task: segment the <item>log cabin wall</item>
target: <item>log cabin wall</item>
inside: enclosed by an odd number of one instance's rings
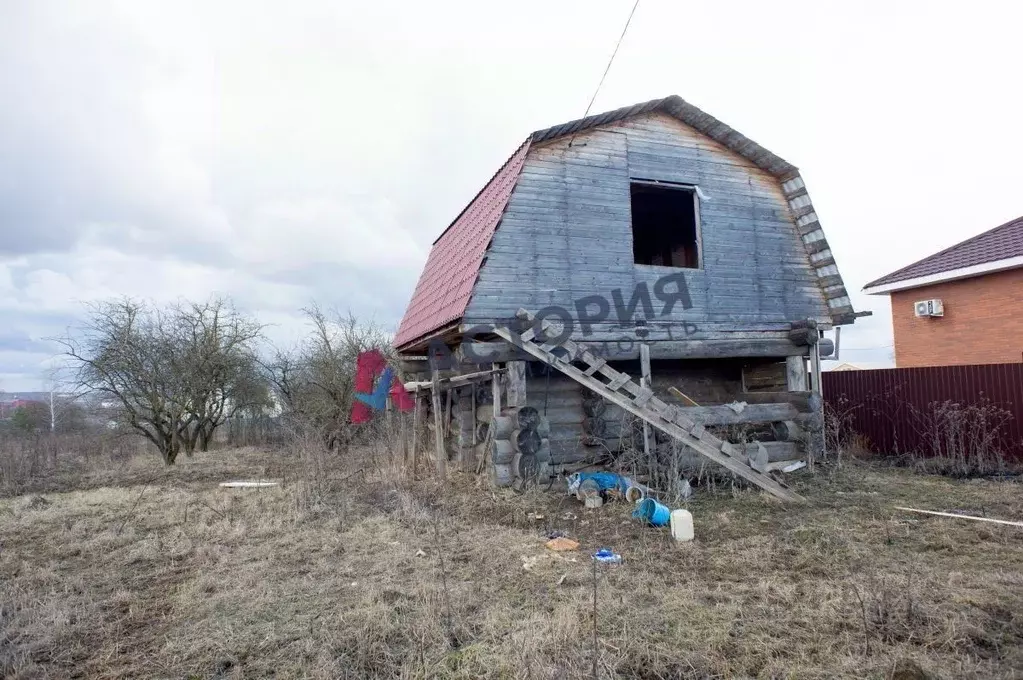
[[[790,321],[810,318],[830,324],[827,305],[778,179],[667,114],[653,112],[531,148],[519,180],[489,248],[463,322],[468,326],[510,317],[521,306],[535,311],[550,305],[563,307],[574,319],[573,339],[602,347],[605,357],[636,358],[639,340],[650,344],[652,358],[782,356],[799,351],[785,345]],[[679,268],[634,263],[630,185],[635,179],[698,185],[699,268]],[[638,284],[646,284],[650,291],[661,276],[683,274],[692,306],[685,310],[679,303],[664,317],[662,301],[653,296],[654,316],[639,309],[632,319],[617,319],[615,313],[583,333],[574,302],[597,294],[611,301],[616,288],[627,304]]]
[[[548,374],[543,363],[529,362],[527,370],[527,405],[536,408],[550,423],[551,462],[556,465],[592,460],[604,454],[617,452],[632,435],[631,429],[639,422],[615,404],[605,403],[595,410],[585,402],[591,399],[587,389],[552,368]],[[652,362],[652,387],[656,395],[668,402],[684,406],[691,406],[669,388],[675,388],[701,406],[712,406],[730,403],[744,398],[748,386],[744,374],[750,363],[739,359],[728,360],[665,360]],[[639,374],[639,361],[613,362],[616,369],[635,375]],[[777,373],[778,362],[755,362],[760,372],[769,375]],[[746,432],[758,432],[760,438],[772,439],[769,422],[757,428],[745,428]],[[784,370],[780,372],[783,387]]]

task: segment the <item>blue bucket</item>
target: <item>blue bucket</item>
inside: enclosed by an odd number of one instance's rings
[[[665,526],[669,524],[670,518],[670,509],[651,498],[645,498],[637,504],[636,510],[632,514],[633,518],[644,520],[653,526]]]

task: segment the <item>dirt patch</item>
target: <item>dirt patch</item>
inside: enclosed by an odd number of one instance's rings
[[[354,462],[336,458],[329,482],[310,489],[289,454],[249,450],[203,454],[167,472],[155,461],[105,473],[106,484],[81,490],[0,500],[0,674],[13,678],[424,677],[591,677],[593,659],[593,570],[588,554],[609,546],[625,557],[622,566],[598,569],[597,660],[600,677],[676,678],[735,677],[1019,677],[1023,663],[1023,533],[1015,528],[899,513],[895,504],[932,509],[969,508],[972,513],[1008,519],[1023,518],[1021,485],[995,481],[963,482],[862,465],[795,477],[808,505],[786,506],[760,493],[742,491],[700,492],[688,505],[695,518],[697,541],[674,544],[666,531],[642,527],[630,518],[630,508],[612,503],[593,511],[557,491],[494,491],[474,478],[455,474],[443,488],[429,478],[417,481],[363,464],[366,472],[354,475]],[[282,480],[280,488],[223,490],[216,483],[230,478]],[[554,554],[543,547],[555,530],[581,542],[580,550]]]

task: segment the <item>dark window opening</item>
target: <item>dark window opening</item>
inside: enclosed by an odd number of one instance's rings
[[[681,268],[699,268],[700,264],[696,195],[692,187],[646,184],[648,183],[631,183],[631,206],[634,259],[635,264],[656,265]]]

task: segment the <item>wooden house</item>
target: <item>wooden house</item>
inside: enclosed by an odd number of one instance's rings
[[[435,242],[394,341],[410,382],[433,389],[438,416],[452,418],[450,455],[483,461],[499,484],[538,473],[546,477],[572,464],[601,460],[610,464],[623,449],[655,450],[673,445],[742,476],[764,476],[769,461],[801,457],[819,425],[819,359],[830,351],[820,332],[857,318],[798,169],[675,95],[536,131],[529,136]],[[502,433],[522,430],[515,413],[526,407],[524,423],[537,418],[529,407],[540,413],[539,440],[505,446]],[[439,394],[445,385],[461,386],[449,414]],[[422,357],[454,356],[452,366],[426,365]],[[493,416],[499,420],[473,430],[470,423]],[[480,407],[496,395],[498,404]]]

